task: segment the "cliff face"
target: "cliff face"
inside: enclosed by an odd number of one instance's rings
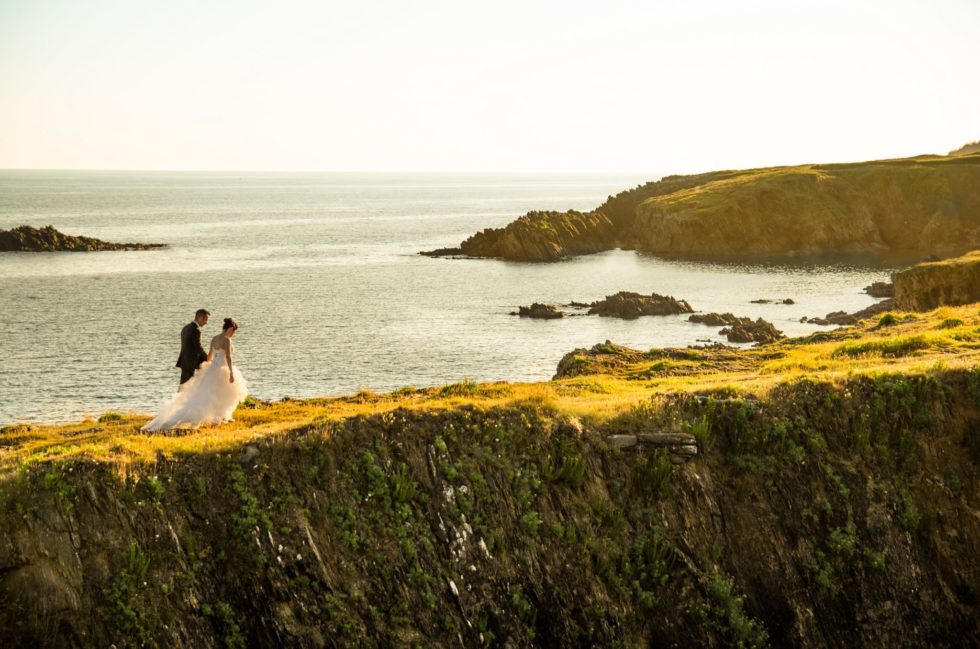
[[[745,259],[819,255],[856,254],[894,261],[916,260],[928,255],[949,256],[980,247],[980,154],[948,158],[937,156],[836,165],[807,165],[669,177],[617,195],[589,214],[575,213],[574,219],[560,213],[533,213],[502,229],[486,230],[463,244],[462,251],[469,255],[533,261],[552,260],[566,256],[621,247],[670,256]]]
[[[833,253],[856,253],[896,259],[912,259],[929,254],[944,256],[963,252],[964,247],[980,240],[980,156],[968,164],[950,164],[940,160],[923,160],[905,164],[823,165],[758,171],[640,202],[631,232],[637,248],[649,252],[680,255],[745,256],[807,255]]]
[[[123,469],[91,461],[37,462],[0,481],[0,639],[2,646],[232,647],[257,646],[599,646],[960,646],[980,643],[980,473],[980,373],[950,370],[933,376],[860,378],[841,385],[803,381],[785,384],[761,402],[725,391],[707,397],[661,396],[594,428],[537,403],[487,410],[460,408],[440,413],[392,412],[330,424],[316,422],[226,453],[194,454]],[[691,439],[698,453],[689,463],[636,439],[654,431]]]
[[[935,262],[922,263],[894,274],[893,279],[896,304],[903,309],[918,311],[924,311],[947,305],[962,305],[980,301],[980,249],[956,258]]]

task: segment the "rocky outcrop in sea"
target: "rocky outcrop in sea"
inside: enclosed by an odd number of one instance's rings
[[[692,308],[686,301],[654,293],[650,295],[644,295],[632,292],[622,291],[590,304],[588,315],[598,315],[606,317],[617,317],[627,319],[635,319],[641,316],[657,316],[670,315],[693,312]]]
[[[0,230],[0,252],[48,252],[69,251],[73,252],[82,251],[86,252],[101,251],[132,250],[146,250],[164,247],[164,244],[122,243],[112,243],[89,237],[69,235],[60,232],[50,225],[39,229],[24,225],[10,230]]]

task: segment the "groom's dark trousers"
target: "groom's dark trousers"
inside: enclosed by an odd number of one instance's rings
[[[205,353],[201,344],[201,331],[196,322],[191,322],[181,329],[181,347],[179,356],[176,364],[181,370],[180,385],[191,379],[194,373],[207,358],[207,354]]]

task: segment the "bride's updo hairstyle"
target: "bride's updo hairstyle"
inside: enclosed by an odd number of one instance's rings
[[[234,329],[237,330],[238,326],[237,322],[231,318],[224,318],[223,331],[226,331],[230,329]]]

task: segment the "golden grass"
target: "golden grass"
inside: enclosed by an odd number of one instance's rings
[[[945,308],[922,314],[896,314],[896,324],[879,328],[877,318],[854,327],[735,352],[728,350],[699,350],[698,354],[667,359],[660,353],[635,354],[643,360],[618,366],[611,372],[538,383],[462,383],[427,389],[404,388],[385,395],[364,391],[345,397],[285,401],[238,408],[233,423],[181,432],[146,434],[138,430],[149,418],[139,414],[114,414],[66,425],[10,425],[0,432],[0,475],[39,461],[88,460],[118,464],[149,463],[190,453],[227,452],[255,440],[270,438],[316,424],[336,422],[350,417],[379,414],[402,408],[418,411],[439,411],[465,406],[485,408],[522,404],[576,416],[596,426],[658,393],[677,391],[708,391],[728,386],[762,397],[777,384],[803,377],[837,381],[855,375],[889,372],[916,374],[951,369],[977,367],[980,360],[980,304]]]

